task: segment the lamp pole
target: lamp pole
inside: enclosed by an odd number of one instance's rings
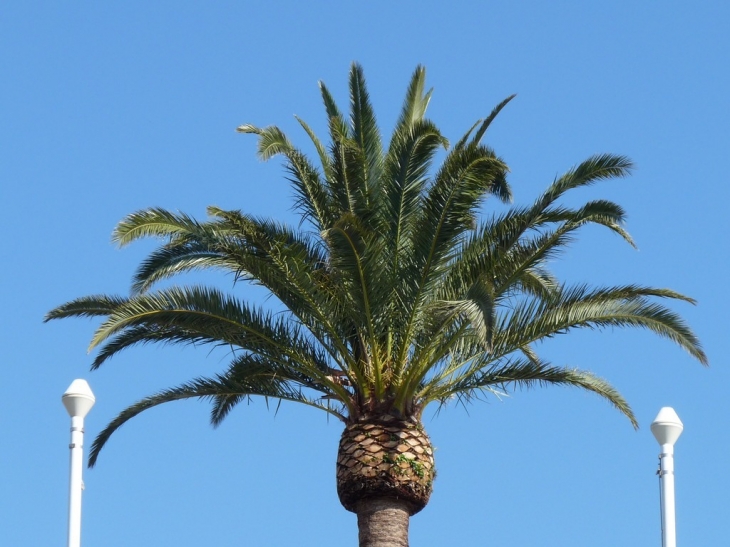
[[[683,431],[683,424],[672,407],[662,407],[651,426],[651,431],[661,447],[659,458],[660,462],[659,468],[661,503],[662,535],[662,547],[676,547],[675,495],[674,470],[674,445]]]
[[[63,404],[71,418],[70,470],[69,507],[68,538],[68,547],[80,547],[81,509],[81,498],[83,487],[82,477],[83,457],[84,418],[95,403],[95,398],[87,382],[82,379],[76,379],[71,384],[62,397]]]

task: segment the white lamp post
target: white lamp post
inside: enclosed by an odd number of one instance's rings
[[[70,469],[69,512],[68,535],[68,547],[80,547],[81,507],[81,496],[83,488],[82,476],[83,454],[84,419],[94,404],[95,398],[87,382],[82,379],[76,379],[71,384],[62,397],[62,401],[71,418]]]
[[[674,445],[683,431],[683,424],[672,407],[662,407],[651,426],[651,430],[656,439],[661,446],[659,475],[660,475],[662,529],[662,547],[676,547],[675,503],[674,472]]]

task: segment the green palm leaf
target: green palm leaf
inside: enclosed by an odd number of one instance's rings
[[[210,400],[214,403],[211,419],[213,425],[218,425],[226,415],[224,399],[231,398],[239,401],[254,396],[270,397],[299,403],[315,407],[339,417],[339,413],[328,406],[306,397],[301,392],[275,376],[256,370],[244,375],[240,369],[235,373],[213,378],[199,378],[176,387],[167,389],[139,401],[124,410],[108,424],[96,438],[92,444],[89,456],[89,467],[94,467],[100,452],[114,432],[132,418],[149,409],[165,403],[193,398]]]
[[[616,389],[603,379],[589,372],[577,369],[551,366],[545,363],[528,360],[511,360],[501,366],[479,371],[464,377],[444,389],[433,394],[444,402],[453,397],[460,397],[467,401],[477,397],[480,392],[494,393],[496,390],[507,391],[517,388],[528,388],[533,386],[562,385],[577,387],[595,393],[608,401],[617,409],[628,417],[634,427],[638,429],[638,422],[629,405]]]

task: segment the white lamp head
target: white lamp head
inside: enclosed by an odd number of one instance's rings
[[[80,379],[76,379],[71,384],[62,397],[62,401],[64,406],[71,417],[79,417],[84,418],[88,413],[95,403],[95,398],[86,380]]]
[[[673,408],[669,407],[662,407],[657,416],[651,425],[651,431],[660,445],[666,445],[664,444],[674,445],[681,434],[683,430],[683,425],[681,421]]]

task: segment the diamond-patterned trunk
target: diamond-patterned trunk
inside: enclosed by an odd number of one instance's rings
[[[401,500],[407,503],[411,516],[425,507],[431,494],[435,471],[432,445],[420,422],[400,419],[389,415],[366,416],[346,426],[340,441],[337,463],[337,491],[342,504],[348,511],[357,512],[357,503],[365,499],[386,498]]]

